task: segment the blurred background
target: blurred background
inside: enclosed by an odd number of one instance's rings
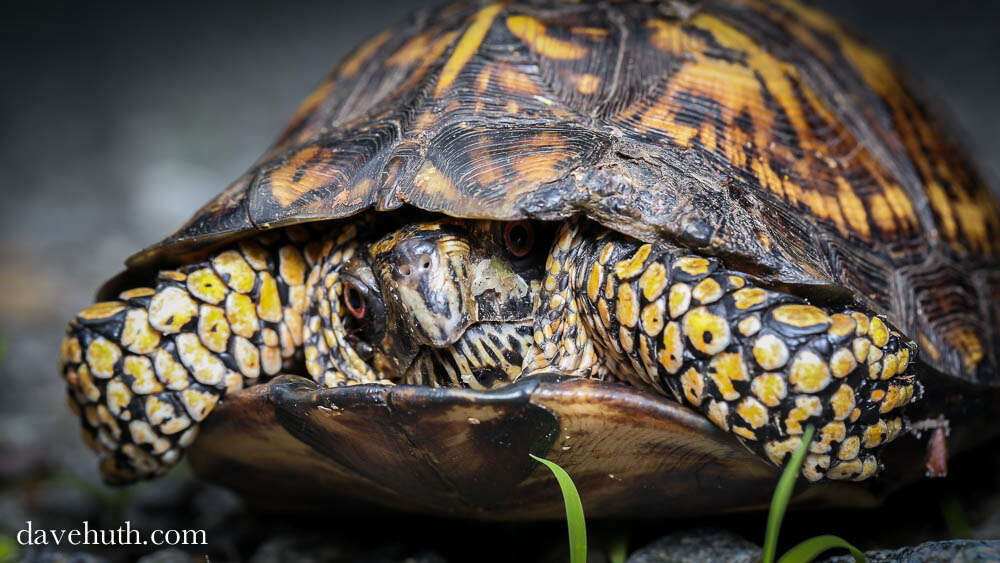
[[[23,3],[6,8],[0,38],[3,85],[0,89],[0,419],[0,539],[21,528],[32,514],[78,522],[98,505],[129,509],[136,494],[153,503],[184,497],[239,513],[239,502],[217,490],[207,492],[190,483],[182,470],[166,483],[121,493],[100,486],[93,459],[79,440],[77,424],[64,405],[64,387],[56,372],[57,350],[66,319],[91,302],[96,287],[119,270],[125,257],[174,230],[197,208],[238,175],[261,153],[311,88],[354,45],[417,7],[438,2],[406,0],[358,2],[310,1],[295,2],[219,1]],[[870,42],[896,57],[945,108],[995,190],[1000,172],[1000,3],[973,2],[829,0],[817,3],[840,16]]]

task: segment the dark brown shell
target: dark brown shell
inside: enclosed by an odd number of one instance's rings
[[[370,208],[389,211],[405,204],[461,217],[560,219],[580,212],[612,228],[648,240],[662,236],[724,259],[773,283],[852,295],[859,305],[883,314],[920,346],[924,364],[969,381],[996,385],[1000,331],[1000,215],[997,202],[945,133],[882,57],[849,35],[823,13],[785,1],[772,5],[749,0],[700,2],[695,10],[648,2],[456,5],[416,16],[371,38],[352,53],[305,102],[277,143],[253,167],[173,235],[129,260],[132,268],[154,264],[261,229],[345,217]]]
[[[206,422],[188,455],[197,473],[234,489],[256,506],[267,511],[357,511],[379,506],[395,510],[495,520],[551,519],[564,517],[565,510],[560,491],[549,470],[529,457],[529,453],[555,460],[572,475],[589,516],[681,517],[766,507],[779,472],[697,413],[663,397],[620,385],[578,379],[565,381],[527,378],[497,392],[406,386],[364,385],[327,389],[301,377],[284,376],[233,395]],[[921,464],[910,464],[894,474],[892,485],[880,480],[878,489],[845,482],[829,482],[805,488],[798,500],[812,507],[874,506],[893,487],[920,474]],[[914,439],[900,447],[921,450]]]

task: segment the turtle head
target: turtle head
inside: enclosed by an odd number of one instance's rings
[[[532,281],[536,287],[543,272],[544,253],[533,252],[535,243],[534,225],[526,221],[508,222],[443,220],[407,225],[382,237],[348,263],[343,271],[345,286],[343,295],[349,329],[353,331],[361,349],[369,348],[374,368],[388,377],[402,377],[424,350],[450,348],[461,340],[473,326],[487,324],[503,332],[503,325],[528,320],[532,313]]]

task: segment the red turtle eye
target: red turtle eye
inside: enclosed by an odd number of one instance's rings
[[[522,257],[526,255],[531,251],[534,241],[534,231],[530,221],[516,221],[507,224],[504,230],[504,238],[507,250],[515,257]]]
[[[357,319],[363,319],[366,308],[366,304],[363,294],[352,284],[346,284],[344,290],[343,301],[349,313]]]

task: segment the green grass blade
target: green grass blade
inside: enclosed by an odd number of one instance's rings
[[[554,462],[529,454],[531,458],[541,463],[550,469],[556,478],[562,492],[565,506],[568,530],[571,563],[586,563],[587,550],[586,527],[582,503],[575,485],[567,472]]]
[[[972,537],[972,531],[964,510],[959,499],[955,496],[949,495],[942,499],[941,504],[942,514],[947,528],[951,537],[956,539]]]
[[[773,495],[767,522],[763,552],[763,563],[774,563],[776,554],[779,530],[801,466],[814,434],[814,427],[810,424],[806,429],[800,446],[795,452],[783,471]]]
[[[624,532],[617,534],[613,535],[610,540],[608,546],[608,557],[609,563],[626,563],[627,553],[628,537]]]
[[[820,554],[830,549],[844,548],[848,550],[854,558],[856,563],[863,563],[866,559],[862,552],[841,538],[831,535],[822,535],[804,541],[798,544],[789,550],[780,558],[778,563],[807,563],[814,560]]]
[[[18,545],[13,538],[5,535],[0,535],[0,563],[6,563],[16,561],[18,553]]]

